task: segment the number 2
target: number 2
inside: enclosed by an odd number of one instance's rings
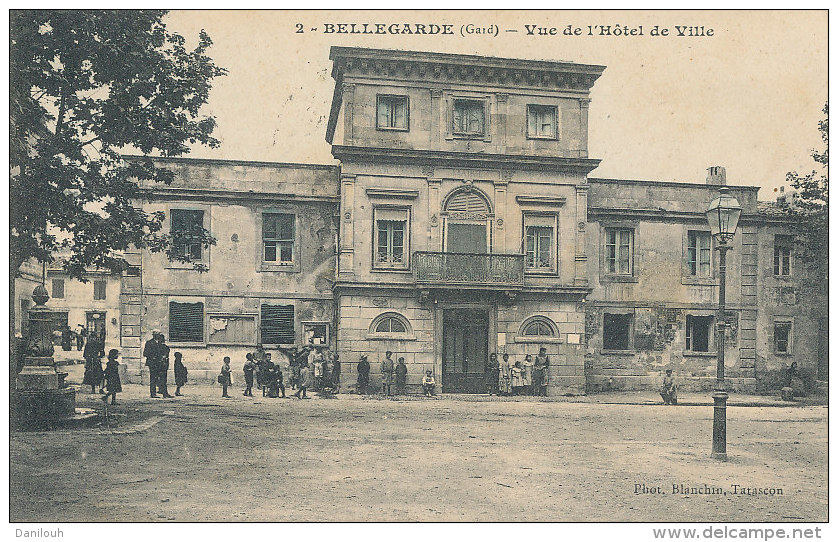
[[[299,23],[296,23],[296,29],[297,27],[296,33],[302,33],[304,32],[303,28],[303,24]]]

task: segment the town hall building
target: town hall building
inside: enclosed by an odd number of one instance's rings
[[[603,179],[593,174],[600,161],[587,155],[590,92],[605,66],[421,52],[335,47],[331,49],[335,87],[325,135],[339,166],[172,158],[155,159],[176,173],[172,185],[144,185],[141,206],[146,212],[163,211],[172,234],[201,225],[216,238],[215,246],[185,245],[173,247],[203,264],[204,271],[144,251],[125,255],[131,265],[121,279],[119,330],[129,378],[144,379],[141,347],[153,328],[162,330],[171,349],[183,352],[192,376],[214,378],[225,355],[239,367],[258,342],[285,363],[284,349],[309,343],[326,346],[341,357],[345,387],[354,384],[359,356],[368,354],[377,383],[377,364],[388,350],[406,359],[409,386],[416,389],[425,371],[432,371],[443,393],[485,393],[488,354],[508,354],[514,363],[544,347],[550,357],[548,394],[579,394],[614,389],[656,389],[663,369],[672,369],[684,386],[708,390],[715,377],[715,352],[725,348],[730,389],[747,391],[776,389],[785,368],[794,360],[811,382],[826,380],[826,299],[800,296],[803,267],[795,263],[786,219],[757,199],[758,187],[729,186],[744,210],[728,261],[727,338],[723,346],[714,343],[718,287],[717,262],[704,211],[727,181],[723,168],[710,168],[705,184]]]

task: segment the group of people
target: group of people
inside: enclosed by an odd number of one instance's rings
[[[64,351],[71,351],[74,344],[76,347],[77,351],[81,351],[87,342],[88,334],[87,328],[81,324],[78,324],[78,329],[76,330],[71,329],[68,324],[65,324],[53,332],[54,341],[59,343]]]
[[[96,387],[99,386],[103,401],[107,402],[107,398],[111,396],[111,405],[116,405],[116,394],[122,391],[118,362],[119,352],[116,348],[108,351],[106,367],[102,369],[101,360],[104,354],[102,342],[91,337],[84,350],[85,366],[83,384],[91,385],[91,393],[96,393]]]
[[[174,352],[174,372],[176,391],[174,396],[169,393],[168,386],[168,372],[170,365],[170,349],[165,342],[165,337],[160,331],[155,329],[152,333],[152,337],[144,344],[143,355],[146,359],[145,364],[148,368],[149,374],[150,397],[155,398],[159,397],[170,398],[183,395],[181,389],[188,379],[188,371],[183,362],[182,352]]]
[[[523,361],[517,359],[514,363],[510,363],[509,354],[505,353],[502,356],[502,362],[498,360],[497,354],[493,353],[489,356],[487,375],[489,395],[525,395],[546,396],[547,392],[549,360],[545,347],[541,347],[535,358],[530,354],[526,354]]]
[[[278,348],[289,360],[289,376],[288,383],[296,398],[306,399],[308,390],[327,395],[338,393],[340,385],[341,365],[338,355],[332,353],[330,349],[310,343],[302,347]],[[252,397],[254,384],[261,389],[263,395],[271,398],[286,397],[285,381],[281,366],[273,361],[270,353],[265,351],[263,345],[258,344],[255,352],[246,354],[246,361],[243,367],[246,386],[243,395]],[[217,381],[222,385],[222,397],[229,397],[228,388],[232,383],[229,355],[225,359]]]
[[[381,384],[381,393],[387,396],[393,396],[393,384],[397,395],[401,395],[405,393],[408,371],[404,357],[399,357],[396,362],[392,359],[393,351],[386,351],[380,366]],[[362,354],[357,365],[357,393],[364,395],[368,394],[370,390],[370,373],[371,367],[367,354]],[[425,397],[434,395],[435,382],[432,371],[428,370],[423,377],[422,384]]]

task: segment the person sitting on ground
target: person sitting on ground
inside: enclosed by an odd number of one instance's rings
[[[667,369],[660,392],[660,394],[665,404],[669,405],[673,405],[677,404],[677,387],[671,369]]]
[[[108,359],[104,373],[105,385],[107,392],[103,397],[102,400],[106,402],[109,395],[112,397],[111,401],[111,405],[116,405],[116,394],[122,391],[121,381],[119,374],[119,364],[117,360],[120,352],[116,349],[111,349],[108,354]]]
[[[423,391],[426,397],[430,397],[435,395],[434,390],[435,385],[435,381],[431,370],[427,370],[422,382]]]
[[[180,391],[182,387],[188,381],[188,371],[182,361],[182,352],[175,352],[174,355],[175,362],[174,363],[174,374],[176,389],[175,397],[184,395]]]

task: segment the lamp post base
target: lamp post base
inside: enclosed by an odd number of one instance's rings
[[[727,461],[726,444],[726,405],[729,395],[724,391],[717,391],[713,394],[714,406],[713,433],[712,452],[710,457],[722,461]]]

